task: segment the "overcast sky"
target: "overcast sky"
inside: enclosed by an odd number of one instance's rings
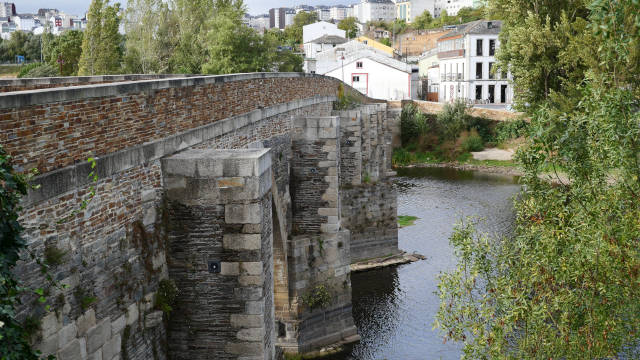
[[[17,13],[34,13],[40,8],[56,8],[69,14],[83,15],[88,9],[91,0],[13,0],[16,6]],[[358,0],[267,0],[244,0],[245,4],[248,6],[250,14],[254,15],[268,12],[268,9],[275,7],[291,7],[302,4],[315,5],[321,4],[326,5],[331,5],[342,4],[346,5],[358,2]],[[121,4],[125,5],[128,0],[120,0]]]

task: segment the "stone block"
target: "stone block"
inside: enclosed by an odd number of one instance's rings
[[[76,324],[72,322],[66,326],[63,327],[58,333],[58,348],[63,348],[70,342],[74,339],[76,338],[77,334],[78,333]]]
[[[242,286],[260,286],[264,284],[264,279],[262,275],[257,275],[259,276],[239,276],[238,279],[238,283]]]
[[[156,198],[156,191],[153,189],[149,190],[143,190],[142,193],[142,202],[150,202],[155,200]]]
[[[264,326],[264,319],[263,315],[255,315],[235,314],[231,314],[230,319],[230,323],[233,328],[260,328]]]
[[[323,139],[335,139],[337,136],[337,129],[334,127],[327,127],[325,128],[319,128],[318,131],[318,138]]]
[[[42,318],[41,324],[42,334],[43,338],[47,338],[59,331],[61,327],[61,323],[59,322],[55,312],[51,312],[46,315]]]
[[[240,273],[244,275],[262,275],[263,273],[263,263],[261,262],[244,262],[240,263]]]
[[[102,358],[110,360],[112,359],[121,352],[121,335],[117,334],[110,339],[110,340],[106,342],[102,348]]]
[[[102,349],[101,349],[88,356],[88,360],[101,360],[103,359],[102,354],[103,353]]]
[[[243,177],[232,177],[228,178],[218,178],[216,181],[218,187],[221,188],[232,188],[243,187],[245,184],[245,178]]]
[[[57,356],[58,360],[86,360],[87,358],[86,343],[84,338],[80,338],[72,341],[62,349],[58,352]]]
[[[260,204],[256,203],[252,204],[229,204],[225,206],[225,222],[229,224],[257,224],[261,223],[262,219],[262,210]]]
[[[336,208],[319,208],[318,211],[318,215],[323,216],[338,216],[338,209]]]
[[[239,301],[256,300],[261,300],[263,297],[263,292],[261,287],[242,287],[234,289],[234,298]]]
[[[223,234],[223,248],[231,250],[261,250],[261,234]]]
[[[118,318],[112,322],[112,334],[116,334],[121,332],[124,328],[126,324],[126,315],[123,315]]]
[[[111,322],[109,318],[106,318],[98,324],[87,331],[87,352],[91,353],[95,352],[107,342],[111,336]]]
[[[242,329],[238,331],[237,336],[236,336],[238,340],[245,341],[258,342],[263,340],[264,336],[264,329],[262,328],[252,328],[248,329]]]
[[[157,211],[154,205],[145,211],[143,219],[143,225],[147,226],[151,225],[155,223],[157,218]]]
[[[257,315],[264,314],[264,301],[260,300],[256,301],[246,301],[245,304],[245,314],[252,315]]]
[[[262,230],[262,224],[246,224],[243,226],[242,233],[249,234],[261,234]]]
[[[59,346],[58,333],[56,333],[42,341],[37,345],[36,349],[42,352],[43,356],[54,355],[60,349]]]
[[[262,342],[239,342],[237,343],[227,343],[225,346],[225,352],[236,355],[245,355],[254,356],[261,355],[263,351],[263,346]]]
[[[155,311],[145,315],[145,328],[148,328],[147,329],[156,327],[162,323],[163,316],[163,312],[161,311]]]
[[[339,231],[340,225],[338,224],[321,224],[320,227],[321,232],[326,233],[334,233],[338,231]]]
[[[221,262],[221,275],[234,276],[240,275],[239,274],[239,263],[235,262]]]
[[[95,310],[93,309],[89,309],[82,315],[77,319],[76,323],[78,332],[78,336],[84,336],[88,330],[88,329],[96,325]]]
[[[128,307],[126,317],[126,325],[131,325],[135,323],[138,319],[139,315],[139,311],[137,303],[133,303]]]

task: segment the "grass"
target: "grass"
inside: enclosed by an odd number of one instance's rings
[[[412,152],[404,148],[394,150],[393,159],[393,165],[402,167],[413,164],[430,164],[451,163],[475,165],[479,166],[502,167],[517,167],[518,165],[514,161],[496,160],[475,160],[470,152],[465,152],[457,156],[454,162],[453,160],[441,156],[435,152],[422,152],[418,151]]]
[[[415,221],[419,219],[420,218],[413,216],[402,215],[398,216],[398,224],[399,228],[402,228],[414,225]]]
[[[21,68],[21,66],[13,65],[0,65],[0,77],[16,77],[18,74]]]

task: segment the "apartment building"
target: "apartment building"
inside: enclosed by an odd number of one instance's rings
[[[435,4],[436,0],[412,0],[404,1],[398,0],[400,1],[396,1],[396,18],[399,19],[404,20],[408,23],[411,23],[417,16],[421,15],[424,11],[428,11],[432,15],[434,14]]]
[[[360,23],[366,23],[372,21],[393,21],[396,17],[396,4],[389,0],[361,0],[361,2],[354,5],[354,15]]]
[[[459,25],[457,29],[438,39],[438,56],[440,76],[438,97],[440,102],[450,102],[456,99],[463,99],[470,103],[479,104],[511,104],[513,97],[513,88],[509,81],[510,75],[496,71],[496,65],[495,54],[500,45],[498,37],[501,27],[501,21],[479,20],[467,24]]]

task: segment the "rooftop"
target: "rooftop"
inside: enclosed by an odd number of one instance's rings
[[[502,22],[498,20],[478,20],[472,22],[460,25],[457,25],[455,30],[439,38],[438,41],[445,40],[449,38],[461,35],[463,36],[471,34],[487,34],[485,35],[494,34],[500,34]]]

